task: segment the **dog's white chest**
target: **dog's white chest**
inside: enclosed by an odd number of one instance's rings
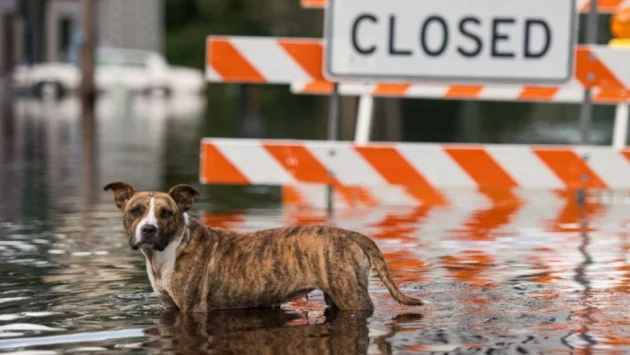
[[[165,298],[174,299],[171,286],[171,278],[174,271],[176,256],[176,250],[179,243],[175,242],[169,244],[165,250],[161,252],[153,252],[152,258],[147,258],[146,263],[147,273],[154,292],[161,300],[166,301]]]

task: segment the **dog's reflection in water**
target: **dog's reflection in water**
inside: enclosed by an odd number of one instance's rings
[[[368,320],[372,315],[372,311],[349,311],[326,309],[324,314],[325,320],[314,324],[296,325],[302,317],[298,314],[272,309],[247,309],[243,310],[217,311],[207,314],[186,314],[175,311],[164,311],[160,316],[158,325],[144,330],[148,339],[144,345],[145,349],[162,354],[259,354],[279,355],[284,354],[368,354],[369,338]],[[394,334],[393,330],[388,334],[382,335],[373,341],[381,354],[391,354],[391,348],[386,339]],[[421,315],[407,315],[406,317],[418,319]]]

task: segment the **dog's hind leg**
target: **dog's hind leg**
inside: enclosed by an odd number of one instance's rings
[[[369,295],[368,289],[359,284],[351,284],[350,287],[339,288],[335,287],[327,292],[332,303],[337,309],[348,310],[373,310],[374,308],[373,303]]]
[[[325,297],[326,304],[333,303],[338,309],[357,310],[373,310],[373,304],[368,291],[368,275],[369,269],[366,268],[357,272],[350,272],[333,280],[328,289],[324,291]]]

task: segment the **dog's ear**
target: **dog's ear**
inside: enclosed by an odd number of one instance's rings
[[[108,184],[104,186],[104,191],[112,190],[114,203],[118,208],[122,210],[124,206],[127,202],[136,192],[134,188],[129,184],[124,182],[118,181],[120,182],[113,182]]]
[[[196,189],[191,186],[184,184],[178,184],[171,188],[168,193],[173,199],[177,204],[180,209],[184,212],[188,211],[192,207],[195,197],[201,195]]]

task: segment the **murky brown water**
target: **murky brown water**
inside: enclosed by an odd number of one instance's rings
[[[437,353],[480,354],[624,354],[630,352],[630,261],[629,206],[623,203],[608,205],[590,203],[585,210],[579,209],[573,197],[564,193],[535,195],[524,192],[532,202],[507,205],[468,203],[446,208],[420,207],[341,211],[329,221],[323,211],[282,208],[275,188],[200,188],[202,195],[192,213],[207,224],[240,230],[252,230],[296,223],[330,223],[369,234],[382,248],[394,278],[404,291],[431,300],[433,304],[418,308],[398,306],[375,276],[370,289],[377,308],[373,314],[350,312],[325,314],[321,292],[314,292],[308,301],[293,302],[282,311],[245,311],[217,312],[204,319],[165,313],[151,293],[142,256],[129,248],[121,226],[120,214],[100,187],[112,180],[126,180],[143,189],[165,189],[176,183],[197,183],[199,138],[213,135],[213,116],[204,114],[204,102],[189,98],[170,102],[114,99],[99,106],[97,139],[93,156],[85,157],[76,103],[48,104],[19,102],[0,117],[0,316],[0,353],[29,354],[109,353],[326,354],[414,354]]]

